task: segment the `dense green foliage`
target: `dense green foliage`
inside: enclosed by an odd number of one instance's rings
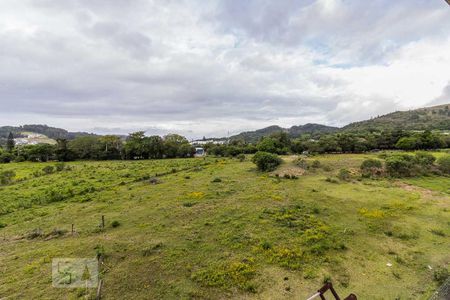
[[[442,173],[446,173],[445,170],[439,162],[439,168],[434,165],[436,158],[432,154],[424,152],[417,152],[414,156],[409,154],[402,153],[398,154],[394,154],[386,157],[385,166],[386,172],[389,176],[396,177],[410,177],[420,175],[425,175],[438,172],[440,167]],[[445,162],[450,155],[445,155],[439,158],[440,162]]]
[[[438,159],[437,162],[438,165],[440,170],[444,173],[450,175],[450,155],[445,155],[447,156],[443,156]]]
[[[377,159],[367,159],[362,162],[362,163],[360,167],[361,171],[363,177],[369,177],[378,176],[382,174],[382,170],[383,166],[381,161]]]
[[[253,156],[252,160],[257,166],[257,168],[261,171],[272,171],[277,168],[276,167],[280,165],[282,161],[276,154],[274,154],[267,152],[259,151]]]
[[[195,150],[184,137],[174,134],[170,134],[162,138],[158,136],[145,137],[144,132],[136,132],[129,135],[125,142],[120,137],[111,135],[103,136],[81,136],[72,140],[62,139],[58,139],[56,145],[47,144],[27,145],[22,145],[14,147],[10,151],[0,150],[0,162],[6,163],[14,160],[20,162],[24,161],[45,162],[51,160],[65,161],[82,160],[104,160],[127,159],[151,159],[164,158],[187,157],[193,156]]]

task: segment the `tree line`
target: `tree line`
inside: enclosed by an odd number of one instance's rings
[[[0,162],[6,163],[13,161],[39,161],[43,162],[51,160],[65,161],[82,160],[105,160],[134,159],[152,159],[165,158],[190,157],[194,155],[195,149],[188,141],[185,137],[177,134],[169,134],[163,137],[157,136],[145,136],[143,131],[131,133],[125,140],[117,136],[112,135],[100,136],[86,136],[78,137],[72,140],[62,139],[57,139],[56,145],[47,144],[27,145],[15,145],[14,138],[11,132],[9,135],[5,147],[0,149]]]
[[[267,137],[263,137],[255,144],[249,144],[239,140],[235,140],[223,145],[209,144],[205,145],[206,150],[210,154],[221,156],[235,156],[241,153],[255,153],[259,151],[283,155],[291,153],[295,154],[308,153],[315,153],[319,154],[330,153],[359,153],[377,150],[391,150],[395,149],[404,150],[427,150],[445,148],[450,148],[450,135],[446,135],[441,133],[434,133],[430,131],[417,132],[398,130],[392,131],[353,133],[343,133],[323,134],[318,137],[306,134],[298,138],[293,139],[289,137],[288,133],[282,132],[275,133]]]
[[[247,143],[242,140],[233,140],[225,144],[218,144],[210,143],[203,146],[208,154],[219,156],[229,156],[233,157],[243,154],[253,154],[259,151],[277,154],[326,153],[360,153],[369,151],[394,149],[407,150],[423,150],[445,148],[450,148],[450,135],[428,131],[420,132],[397,130],[390,131],[353,133],[339,133],[323,134],[319,136],[303,135],[299,138],[291,138],[286,132],[278,132],[266,137],[262,137],[257,143]],[[19,161],[41,161],[56,160],[60,161],[83,160],[149,159],[193,157],[195,149],[184,136],[176,134],[169,134],[163,137],[157,136],[145,136],[143,131],[130,133],[126,139],[114,135],[98,136],[86,136],[78,137],[72,140],[58,139],[56,145],[45,144],[31,145],[15,145],[13,136],[10,132],[4,149],[0,149],[0,162]]]

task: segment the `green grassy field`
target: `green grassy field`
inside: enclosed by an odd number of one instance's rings
[[[437,286],[432,274],[440,267],[448,268],[450,263],[450,177],[427,177],[401,180],[361,179],[358,173],[360,163],[372,154],[355,155],[328,155],[313,157],[321,162],[321,168],[308,170],[296,179],[278,178],[272,175],[299,171],[291,162],[293,157],[284,157],[285,163],[272,174],[259,173],[249,160],[207,158],[142,161],[76,162],[65,164],[69,169],[44,175],[42,168],[56,163],[16,163],[0,165],[0,171],[14,170],[17,175],[13,183],[0,188],[0,299],[83,299],[95,296],[95,290],[53,288],[51,284],[51,259],[61,257],[94,257],[100,251],[104,256],[101,278],[105,281],[102,292],[103,299],[304,299],[320,287],[325,280],[332,280],[341,297],[353,292],[361,299],[427,299]],[[344,167],[353,173],[349,182],[335,179],[337,172]],[[104,229],[98,227],[103,214],[107,223]],[[71,224],[75,226],[76,235],[70,234]],[[156,176],[157,184],[149,182]],[[115,220],[120,226],[112,227]]]

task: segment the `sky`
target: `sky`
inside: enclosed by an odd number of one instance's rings
[[[180,133],[190,138],[226,136],[275,124],[285,127],[310,123],[339,126],[398,110],[404,110],[450,102],[450,6],[443,0],[278,0],[16,0],[0,2],[0,125],[45,124],[74,131],[125,134],[139,130],[152,134]]]

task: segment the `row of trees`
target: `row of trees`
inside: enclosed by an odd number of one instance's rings
[[[413,132],[397,130],[378,133],[342,133],[326,134],[313,138],[309,135],[304,135],[299,138],[291,139],[287,133],[281,132],[262,138],[255,144],[250,144],[239,140],[235,140],[223,145],[209,144],[203,146],[209,154],[219,156],[236,156],[240,154],[252,154],[258,151],[277,154],[300,153],[306,152],[313,153],[357,153],[375,150],[399,149],[404,150],[420,150],[444,148],[450,148],[450,136],[427,131],[421,132]],[[72,140],[58,139],[56,145],[41,144],[37,145],[15,146],[13,136],[9,136],[4,150],[0,150],[0,162],[7,162],[12,160],[21,161],[27,160],[34,161],[46,161],[52,159],[67,161],[80,159],[101,160],[124,159],[148,159],[186,157],[194,156],[195,150],[185,137],[175,134],[170,134],[163,137],[157,136],[145,136],[143,131],[130,134],[124,142],[119,136],[83,136]]]
[[[419,132],[410,132],[398,130],[399,131],[387,131],[379,133],[344,133],[326,134],[321,136],[317,139],[313,139],[310,135],[305,135],[300,138],[294,139],[290,139],[287,133],[282,132],[274,134],[268,137],[264,137],[255,145],[251,144],[247,144],[241,141],[233,141],[225,145],[216,145],[210,144],[205,146],[210,154],[225,156],[234,156],[241,153],[254,153],[257,151],[280,154],[309,152],[310,153],[358,153],[375,150],[386,150],[390,149],[411,150],[421,150],[445,148],[450,148],[450,136],[429,132],[431,131]]]
[[[58,139],[56,145],[44,144],[15,146],[14,141],[11,134],[4,150],[0,148],[0,162],[21,161],[40,161],[57,160],[61,161],[84,160],[104,160],[127,159],[147,159],[164,158],[187,157],[193,156],[195,152],[195,148],[191,146],[185,137],[175,134],[170,134],[163,137],[157,136],[146,137],[142,131],[130,134],[124,142],[120,137],[111,135],[98,137],[96,136],[85,136],[76,138],[72,140]]]

